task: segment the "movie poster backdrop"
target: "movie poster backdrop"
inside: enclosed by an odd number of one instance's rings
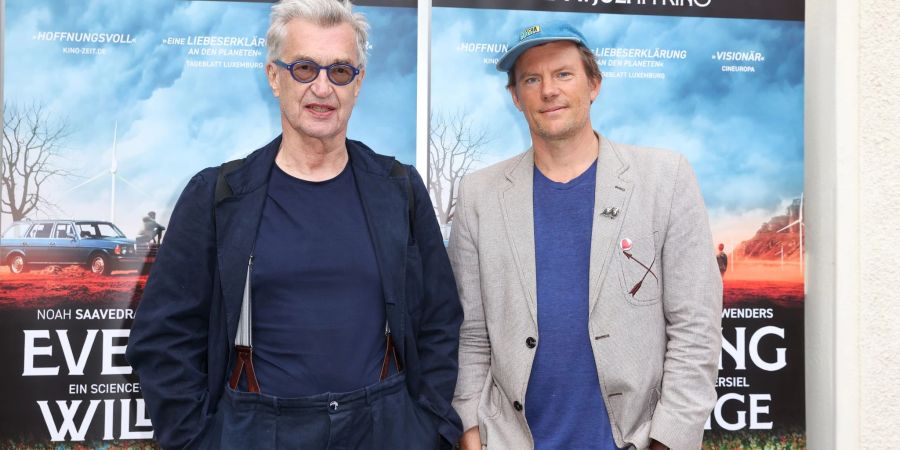
[[[0,382],[4,401],[0,407],[0,448],[104,448],[153,447],[152,428],[136,377],[124,357],[132,319],[146,280],[146,273],[160,244],[154,226],[166,226],[174,203],[190,177],[201,169],[244,155],[270,141],[281,131],[280,112],[264,75],[269,2],[158,0],[5,0],[3,132],[0,196],[0,232],[5,230],[0,281]],[[410,164],[415,162],[415,141],[417,16],[415,0],[382,2],[361,0],[356,2],[371,24],[368,72],[347,135]],[[21,261],[7,258],[14,247],[25,253]],[[119,257],[132,260],[129,266],[112,267]]]
[[[547,20],[568,21],[585,34],[604,74],[601,91],[590,112],[595,129],[616,142],[677,150],[686,156],[697,174],[709,215],[717,254],[724,269],[724,303],[720,370],[717,382],[718,402],[706,427],[705,449],[760,448],[792,449],[805,448],[803,308],[803,48],[803,0],[728,1],[720,0],[592,0],[586,1],[434,0],[431,27],[431,109],[429,149],[429,181],[435,209],[446,239],[449,234],[461,175],[522,153],[531,144],[527,125],[505,88],[507,77],[494,69],[508,42],[527,28]]]
[[[434,170],[447,152],[435,133],[443,131],[467,144],[461,160],[470,171],[510,157],[528,147],[527,127],[503,88],[506,77],[492,68],[508,39],[523,27],[547,17],[571,21],[588,35],[604,73],[603,89],[591,113],[595,128],[616,141],[675,149],[687,155],[700,179],[716,241],[725,247],[725,302],[719,400],[708,425],[707,448],[805,448],[803,389],[803,96],[803,6],[801,1],[724,2],[719,0],[471,1],[435,0],[433,14],[429,181],[444,184],[441,197],[432,185],[438,218],[449,233],[457,178]],[[247,153],[265,143],[280,130],[278,108],[263,77],[268,2],[92,0],[5,0],[4,123],[0,231],[28,218],[10,236],[34,230],[39,253],[43,244],[112,252],[136,240],[151,210],[164,226],[181,188],[195,171]],[[53,446],[152,446],[152,431],[135,378],[123,357],[131,319],[145,283],[144,265],[103,275],[104,267],[61,263],[13,271],[6,259],[0,269],[0,329],[5,406],[0,407],[0,442],[4,447]],[[416,2],[358,2],[373,24],[367,78],[350,127],[350,137],[360,136],[375,149],[413,163],[415,151]],[[139,257],[151,262],[155,242],[141,242]],[[124,240],[97,238],[122,232]]]

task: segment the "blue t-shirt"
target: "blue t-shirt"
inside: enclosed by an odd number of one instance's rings
[[[252,314],[254,366],[262,393],[282,397],[306,396],[327,392],[347,392],[378,382],[385,346],[385,310],[377,260],[350,162],[344,169],[336,178],[320,182],[310,182],[295,178],[273,165],[255,248],[252,272]]]
[[[525,402],[526,418],[534,439],[536,450],[616,449],[600,387],[588,329],[590,250],[596,179],[596,160],[587,171],[567,183],[553,182],[534,167],[533,194],[537,295],[538,342]]]

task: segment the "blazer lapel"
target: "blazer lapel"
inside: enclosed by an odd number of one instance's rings
[[[520,279],[526,295],[526,301],[533,320],[537,325],[535,248],[533,206],[533,176],[534,168],[533,149],[529,149],[505,174],[511,185],[499,194],[502,213],[506,228],[507,239],[513,251],[513,256]]]
[[[598,133],[600,147],[597,165],[595,196],[592,231],[590,265],[589,309],[591,313],[599,300],[600,287],[608,269],[608,263],[612,254],[616,251],[617,241],[624,219],[632,190],[632,181],[626,176],[629,167],[623,158],[607,139]],[[618,208],[618,213],[614,215],[604,215],[603,211],[608,208]]]

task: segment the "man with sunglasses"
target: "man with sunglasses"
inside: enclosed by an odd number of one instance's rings
[[[461,185],[448,248],[465,314],[460,336],[459,377],[453,403],[463,422],[462,449],[489,449],[699,449],[705,423],[717,399],[714,386],[721,343],[722,286],[714,256],[707,215],[695,176],[685,158],[676,153],[613,143],[592,128],[590,109],[600,90],[602,76],[584,35],[566,23],[533,23],[518,30],[496,67],[509,75],[507,89],[528,124],[533,147],[522,154],[466,176]]]
[[[436,449],[457,441],[462,429],[451,402],[457,377],[458,331],[463,317],[452,272],[428,194],[416,169],[374,152],[360,142],[346,139],[348,121],[365,77],[367,24],[346,0],[283,0],[272,7],[266,74],[281,111],[282,135],[245,158],[202,171],[189,182],[173,212],[168,235],[149,278],[132,329],[127,355],[139,378],[158,442],[166,448]]]

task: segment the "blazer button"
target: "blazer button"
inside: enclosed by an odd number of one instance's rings
[[[513,405],[516,411],[521,411],[523,410],[523,405],[518,401],[514,401]]]
[[[525,342],[527,347],[530,348],[535,348],[536,346],[536,340],[532,337],[528,337]]]

